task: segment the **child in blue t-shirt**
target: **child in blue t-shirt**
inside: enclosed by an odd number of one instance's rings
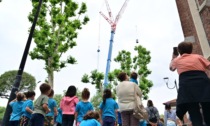
[[[19,126],[19,121],[22,114],[22,108],[24,103],[23,101],[24,97],[25,97],[23,93],[17,93],[16,98],[17,99],[15,99],[8,104],[12,107],[12,113],[10,117],[9,126]]]
[[[79,126],[101,126],[100,122],[99,124],[100,116],[98,112],[90,111],[88,112],[87,113],[83,118],[83,119],[80,124]]]
[[[136,72],[132,72],[130,75],[130,81],[136,83],[138,86],[138,81],[137,80],[138,74]]]
[[[88,100],[90,96],[90,93],[88,89],[86,88],[84,88],[82,92],[82,101],[79,101],[76,106],[76,111],[75,113],[76,123],[77,121],[76,125],[79,126],[80,122],[83,120],[83,116],[89,111],[93,110],[93,106],[92,105]]]
[[[122,126],[122,123],[121,114],[118,110],[118,125],[121,126]]]
[[[49,95],[47,96],[49,97],[48,102],[48,107],[50,110],[50,112],[46,114],[45,120],[44,123],[45,126],[50,126],[54,125],[54,117],[57,116],[58,113],[57,108],[57,104],[55,100],[56,99],[53,99],[54,94],[54,90],[52,88],[51,91]]]
[[[33,91],[29,91],[25,93],[27,99],[24,103],[23,105],[22,112],[23,113],[20,120],[20,126],[28,126],[29,120],[30,122],[31,115],[33,112],[33,107],[34,109],[33,105],[33,101],[35,96],[35,92]]]
[[[62,126],[62,111],[59,107],[57,111],[58,111],[58,116],[57,114],[56,121],[57,125],[55,126]]]
[[[115,126],[117,114],[118,109],[119,109],[118,105],[114,99],[112,98],[112,94],[110,89],[105,89],[103,95],[103,101],[104,102],[100,103],[100,112],[102,115],[103,122],[103,126]]]

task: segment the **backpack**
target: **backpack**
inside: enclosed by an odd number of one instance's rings
[[[158,121],[156,114],[156,109],[155,111],[154,107],[150,108],[149,109],[149,121],[153,123],[157,123]]]

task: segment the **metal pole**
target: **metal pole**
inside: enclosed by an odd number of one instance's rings
[[[177,83],[175,78],[175,81],[174,81],[177,92],[178,94],[178,88]]]
[[[42,0],[39,0],[39,5],[38,5],[36,14],[34,18],[34,19],[30,32],[25,48],[22,58],[19,68],[18,72],[17,73],[15,83],[13,85],[10,95],[6,109],[3,120],[3,122],[2,126],[9,126],[9,122],[11,111],[12,113],[12,109],[9,105],[9,102],[16,98],[16,92],[17,92],[21,81],[22,75],[26,61],[28,54],[30,48],[31,42],[33,35],[36,24],[40,10],[42,4]]]
[[[110,71],[110,66],[112,53],[113,41],[115,32],[113,29],[111,32],[110,44],[109,47],[108,57],[107,61],[106,70],[104,82],[104,87],[106,88],[108,84],[108,75]]]

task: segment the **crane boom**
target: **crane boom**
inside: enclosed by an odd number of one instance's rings
[[[114,21],[110,7],[107,0],[105,0],[106,5],[108,13],[110,20]]]
[[[123,5],[115,19],[114,23],[117,24],[121,16],[125,10],[126,7],[129,0],[125,0],[124,4]]]
[[[105,20],[107,20],[108,23],[112,26],[113,25],[113,21],[112,21],[100,11],[99,13],[103,16]]]

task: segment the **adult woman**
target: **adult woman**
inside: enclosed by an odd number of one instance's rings
[[[169,104],[165,104],[164,120],[164,122],[165,126],[176,126],[176,114],[175,110],[171,110],[171,105]]]
[[[147,108],[146,109],[148,113],[149,117],[147,126],[157,126],[159,119],[160,118],[159,113],[156,107],[154,107],[152,100],[148,100],[147,104]]]
[[[118,78],[120,82],[121,83],[117,86],[116,91],[118,98],[119,109],[120,109],[122,120],[122,126],[137,126],[139,124],[139,120],[134,117],[133,114],[133,110],[135,106],[135,98],[134,89],[136,89],[137,96],[138,95],[141,99],[142,94],[141,91],[138,86],[134,83],[129,81],[129,78],[125,72],[121,72],[118,76]]]
[[[174,71],[176,68],[179,75],[179,88],[177,100],[177,116],[181,119],[183,119],[183,115],[188,111],[190,115],[193,126],[203,126],[202,121],[202,117],[200,111],[200,106],[202,107],[203,113],[204,118],[206,125],[210,125],[210,108],[209,110],[210,102],[210,81],[205,72],[207,70],[205,69],[210,69],[210,62],[200,55],[195,54],[191,54],[192,52],[193,46],[191,42],[181,42],[178,46],[178,52],[179,52],[181,56],[177,57],[179,56],[173,54],[173,57],[170,66],[170,70]]]

